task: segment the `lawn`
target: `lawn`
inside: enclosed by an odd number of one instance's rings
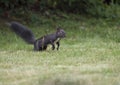
[[[96,19],[81,18],[77,20],[75,19],[68,19],[56,20],[54,26],[54,20],[50,20],[48,19],[44,20],[41,26],[29,25],[31,24],[28,25],[34,33],[37,38],[45,34],[48,32],[52,33],[55,29],[52,29],[57,25],[61,25],[65,30],[67,34],[67,36],[65,39],[61,40],[61,45],[59,51],[55,50],[51,50],[51,45],[46,51],[42,52],[35,52],[32,50],[34,46],[28,45],[21,39],[17,36],[6,26],[2,23],[1,22],[0,33],[0,85],[120,85],[120,35],[120,31],[119,24],[114,22],[98,19],[100,20]]]

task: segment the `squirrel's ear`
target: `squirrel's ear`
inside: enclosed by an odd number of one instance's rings
[[[57,27],[56,30],[59,31],[60,31],[60,27]]]
[[[57,29],[58,30],[60,30],[59,26]]]

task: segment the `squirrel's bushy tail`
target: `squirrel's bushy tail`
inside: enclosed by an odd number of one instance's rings
[[[9,26],[10,26],[11,29],[19,36],[26,42],[29,44],[33,44],[35,42],[35,38],[32,32],[30,32],[32,31],[28,29],[28,28],[17,22],[12,22],[10,23],[5,23]]]

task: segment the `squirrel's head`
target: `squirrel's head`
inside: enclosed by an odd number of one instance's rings
[[[59,29],[58,27],[56,33],[57,37],[62,38],[66,37],[66,33],[65,32],[62,28],[59,27]]]

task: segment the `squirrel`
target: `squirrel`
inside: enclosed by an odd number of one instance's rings
[[[9,23],[5,23],[9,26],[10,26],[11,30],[14,32],[23,39],[26,43],[34,45],[34,50],[37,51],[42,51],[46,50],[49,44],[52,45],[52,50],[56,49],[55,48],[55,43],[57,46],[57,50],[59,50],[60,44],[60,42],[61,38],[65,38],[66,37],[66,33],[65,32],[62,28],[58,27],[56,31],[57,32],[55,32],[51,34],[45,35],[39,38],[40,39],[35,39],[34,35],[30,29],[29,29],[25,26],[24,26],[21,24],[15,21],[13,21]]]

